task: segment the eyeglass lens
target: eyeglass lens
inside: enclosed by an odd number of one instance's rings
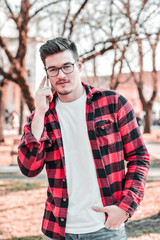
[[[52,77],[53,76],[59,75],[58,74],[60,69],[61,70],[62,70],[63,73],[68,74],[72,72],[73,72],[74,68],[74,64],[70,64],[63,66],[59,68],[55,68],[53,67],[52,69],[52,67],[47,70],[48,75]]]

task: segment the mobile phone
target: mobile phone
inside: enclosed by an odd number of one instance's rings
[[[49,86],[49,78],[47,72],[46,75],[46,86]]]
[[[46,86],[50,86],[49,83],[49,78],[47,72],[46,74]],[[48,101],[49,100],[49,96],[47,96]]]

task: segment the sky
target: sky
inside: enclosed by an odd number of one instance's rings
[[[112,51],[109,51],[102,56],[96,58],[97,72],[97,73],[99,76],[110,75],[112,71],[113,53]],[[11,20],[7,21],[7,26],[6,23],[6,18],[3,10],[1,7],[0,11],[1,9],[0,15],[1,13],[1,22],[0,24],[1,34],[9,37],[12,36],[17,36],[17,34],[13,26],[13,22]],[[144,70],[148,71],[152,71],[151,53],[147,53],[144,59]],[[138,64],[135,60],[134,57],[135,52],[134,47],[133,48],[128,55],[128,56],[131,60],[134,71],[139,71]],[[83,70],[82,75],[86,74],[90,76],[92,73],[93,66],[92,65],[92,61],[90,61],[85,64]],[[159,66],[160,59],[160,55],[158,54],[157,55],[157,70],[160,70],[160,64]],[[44,71],[41,64],[41,60],[39,59],[38,60],[38,69],[42,68],[42,74],[41,72],[42,75]],[[123,68],[123,72],[127,72],[129,71],[128,67]],[[18,5],[20,1],[21,0],[16,0],[16,4]],[[158,52],[160,51],[160,43],[158,47]],[[37,58],[39,58],[39,54],[38,52],[37,54]],[[148,45],[144,46],[147,50]],[[84,39],[84,44],[86,44],[85,40]],[[79,49],[82,46],[78,46]],[[12,1],[9,2],[12,3]]]

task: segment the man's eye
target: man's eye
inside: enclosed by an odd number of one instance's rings
[[[67,69],[71,67],[71,65],[67,65],[63,67],[63,69]]]
[[[58,69],[52,68],[48,70],[51,72],[56,72],[57,70]]]

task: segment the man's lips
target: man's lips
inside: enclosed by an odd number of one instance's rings
[[[57,85],[62,85],[70,82],[68,81],[60,81],[55,84]]]

